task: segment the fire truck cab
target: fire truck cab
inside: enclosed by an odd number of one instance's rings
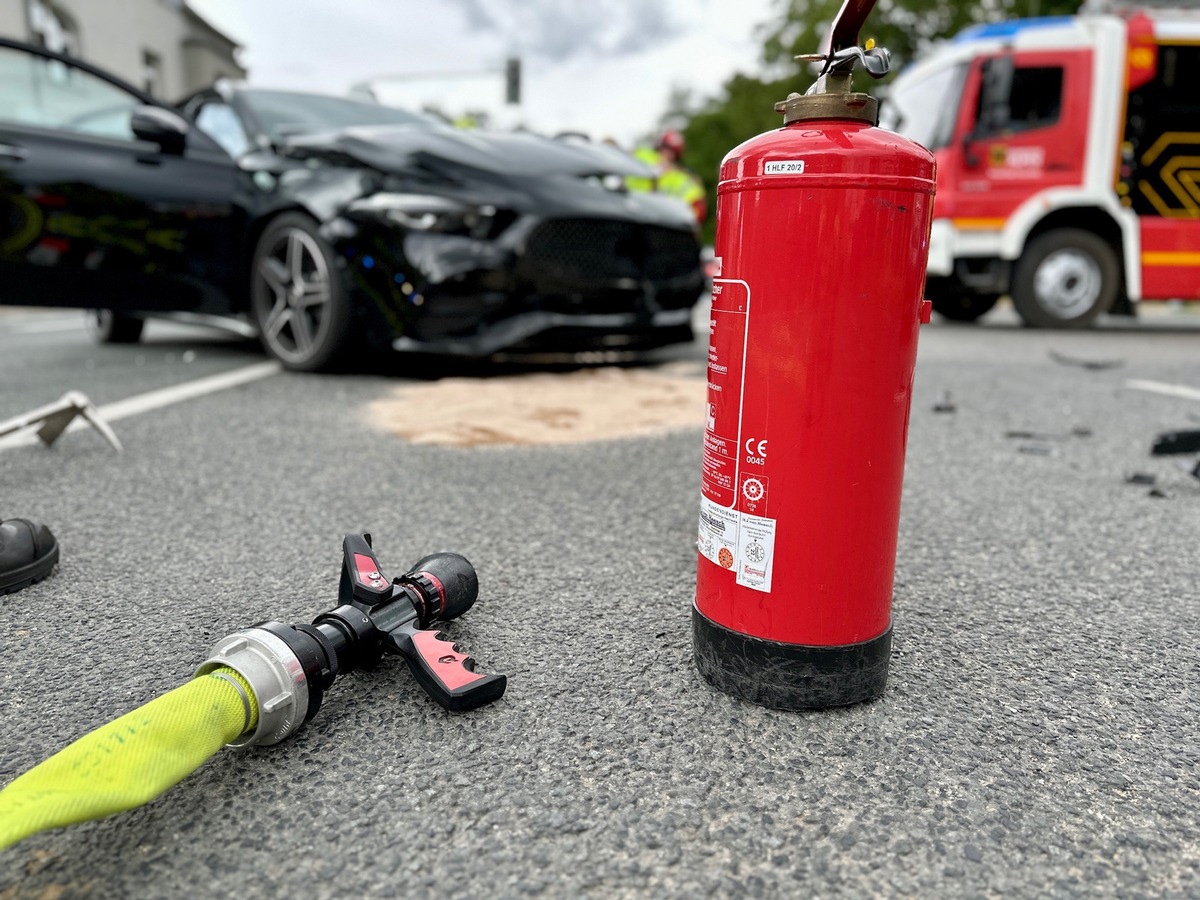
[[[1019,20],[970,28],[902,72],[885,98],[880,123],[927,146],[937,158],[937,191],[928,265],[927,295],[940,315],[959,321],[974,321],[1006,294],[1025,323],[1037,327],[1086,327],[1104,312],[1133,312],[1136,302],[1152,300],[1200,300],[1200,11],[1142,8],[1099,14]]]

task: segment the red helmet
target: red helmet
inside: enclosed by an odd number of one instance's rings
[[[676,156],[681,156],[684,151],[684,139],[680,133],[672,130],[664,133],[661,137],[656,148],[661,149],[671,150]]]

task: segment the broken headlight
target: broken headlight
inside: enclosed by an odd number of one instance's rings
[[[487,238],[495,235],[504,216],[499,215],[496,207],[488,204],[476,205],[466,204],[449,198],[433,195],[406,193],[380,193],[359,201],[351,208],[357,212],[367,212],[379,215],[407,230]]]

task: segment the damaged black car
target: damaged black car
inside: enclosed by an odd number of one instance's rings
[[[690,209],[671,198],[625,191],[625,178],[647,174],[639,162],[612,147],[525,135],[462,131],[424,116],[353,99],[219,85],[171,109],[102,70],[32,46],[0,38],[0,304],[77,307],[90,310],[101,341],[136,342],[148,316],[238,323],[289,369],[314,371],[330,368],[361,348],[484,357],[501,352],[645,349],[692,340],[691,311],[704,289],[700,247]]]

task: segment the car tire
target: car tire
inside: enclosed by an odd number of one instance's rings
[[[1027,326],[1043,328],[1082,328],[1090,325],[1113,306],[1120,290],[1121,270],[1116,252],[1105,240],[1090,232],[1079,229],[1061,229],[1042,234],[1030,242],[1015,268],[1012,292],[1013,305]]]
[[[104,344],[132,344],[140,341],[145,323],[144,319],[103,309],[85,311],[85,320],[87,329],[97,343]]]
[[[992,309],[999,300],[999,295],[986,295],[974,293],[964,288],[956,281],[948,279],[940,279],[927,281],[926,296],[935,311],[948,320],[967,323],[974,322]]]
[[[349,350],[352,316],[349,301],[343,289],[332,248],[319,233],[313,220],[299,213],[286,213],[273,220],[261,234],[252,259],[250,300],[252,313],[259,330],[261,342],[267,352],[291,370],[313,372],[332,369],[344,358]]]

